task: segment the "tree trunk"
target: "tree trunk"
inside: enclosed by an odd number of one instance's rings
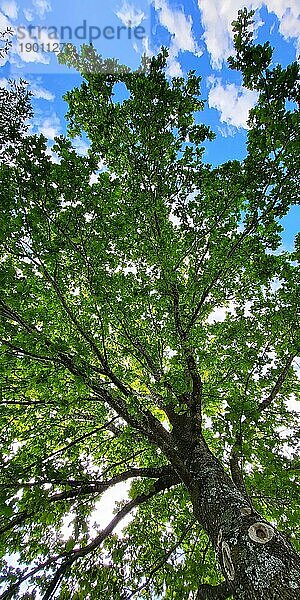
[[[197,598],[223,598],[231,596],[236,600],[300,600],[300,557],[286,539],[251,506],[250,502],[235,485],[220,463],[213,455],[203,439],[197,442],[188,454],[182,438],[177,447],[183,449],[187,465],[187,456],[192,457],[188,459],[191,479],[188,485],[195,516],[208,534],[216,552],[227,585],[228,595],[224,591],[224,585],[218,592],[217,588],[206,586],[207,592]]]

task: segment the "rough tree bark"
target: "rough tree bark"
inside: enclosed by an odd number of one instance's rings
[[[286,539],[252,507],[250,501],[238,488],[218,460],[211,452],[201,434],[193,434],[190,427],[181,427],[180,432],[174,429],[175,439],[179,454],[185,463],[189,473],[184,480],[189,490],[195,516],[208,534],[218,558],[225,582],[217,587],[206,585],[200,586],[196,600],[220,600],[232,597],[236,600],[300,600],[300,557]]]

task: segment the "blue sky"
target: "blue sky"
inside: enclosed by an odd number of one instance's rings
[[[162,44],[170,48],[168,71],[170,76],[184,74],[192,68],[202,77],[202,94],[207,101],[206,107],[201,117],[205,123],[210,124],[218,139],[207,145],[205,160],[214,164],[244,156],[247,131],[247,116],[256,99],[256,95],[242,88],[239,74],[228,69],[226,60],[233,50],[232,43],[231,21],[236,18],[238,10],[246,6],[257,10],[255,20],[255,36],[259,41],[268,39],[275,48],[274,61],[284,65],[296,59],[300,52],[300,0],[177,0],[112,0],[106,1],[97,0],[0,0],[0,32],[10,25],[16,32],[9,56],[0,62],[0,87],[7,87],[9,78],[23,77],[28,81],[33,94],[34,117],[31,131],[44,134],[52,145],[55,136],[65,132],[64,116],[68,106],[61,98],[66,91],[80,84],[80,77],[74,72],[58,64],[54,50],[56,45],[63,42],[61,27],[69,27],[72,31],[72,42],[79,47],[82,42],[89,42],[90,31],[99,35],[94,41],[95,48],[106,57],[114,57],[134,69],[139,65],[142,53],[156,54]],[[300,206],[292,208],[283,221],[284,231],[282,235],[284,247],[290,250],[300,222]],[[110,491],[99,505],[98,513],[105,515],[105,525],[108,521],[114,500]],[[143,34],[128,39],[128,23],[133,27],[143,27]],[[79,153],[86,153],[88,146],[86,140],[78,139],[73,142]],[[44,27],[37,35],[30,35],[30,27]],[[53,37],[54,32],[57,28],[58,38]],[[123,26],[119,36],[117,28]],[[88,37],[80,39],[85,32]]]
[[[0,70],[0,85],[7,86],[7,79],[22,77],[27,80],[34,94],[33,102],[35,113],[31,131],[43,133],[48,139],[50,146],[55,136],[65,132],[64,115],[67,107],[61,96],[81,81],[76,73],[58,64],[55,51],[60,43],[71,40],[78,48],[84,42],[88,43],[92,36],[94,45],[103,56],[116,58],[133,68],[137,67],[144,52],[149,55],[157,53],[162,44],[169,48],[168,72],[170,76],[184,74],[192,68],[202,77],[202,93],[207,102],[202,119],[211,126],[217,135],[217,141],[207,145],[205,157],[206,161],[216,164],[230,158],[240,158],[244,157],[248,113],[256,99],[256,94],[242,88],[239,74],[228,69],[225,61],[232,52],[232,40],[231,23],[242,6],[256,9],[255,24],[255,36],[259,41],[269,39],[275,48],[274,61],[284,64],[296,59],[300,52],[300,0],[178,0],[112,0],[105,2],[90,0],[0,0],[0,31],[10,25],[15,31],[13,46],[8,59],[3,60]],[[292,235],[300,216],[296,209],[287,220],[286,245],[290,243]],[[87,148],[86,140],[74,140],[79,153],[85,153]]]

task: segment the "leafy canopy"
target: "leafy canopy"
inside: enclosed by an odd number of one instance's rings
[[[82,72],[83,84],[66,95],[70,136],[86,133],[91,145],[86,157],[78,156],[69,137],[57,137],[53,149],[58,159],[51,161],[44,136],[28,135],[5,151],[10,157],[0,165],[1,247],[1,401],[0,410],[2,450],[0,484],[2,598],[26,597],[24,590],[40,590],[44,598],[116,598],[195,598],[199,583],[217,583],[220,579],[210,541],[193,516],[188,493],[178,478],[171,477],[170,455],[176,464],[176,443],[172,449],[168,430],[179,433],[182,416],[191,414],[210,447],[228,471],[237,459],[242,465],[245,484],[255,506],[294,542],[300,519],[297,498],[299,462],[290,447],[299,437],[296,415],[288,402],[300,391],[294,363],[299,351],[299,235],[293,252],[281,249],[281,219],[299,199],[299,96],[297,64],[273,66],[270,45],[254,45],[249,30],[250,15],[243,11],[235,25],[236,56],[230,60],[231,67],[242,71],[245,86],[258,91],[258,103],[250,113],[246,159],[212,167],[203,160],[204,144],[213,141],[213,134],[201,121],[200,77],[191,71],[186,78],[168,79],[165,73],[167,50],[144,62],[137,73],[97,56],[92,47],[68,48],[59,59]],[[121,501],[111,525],[104,529],[97,506],[101,494],[115,483],[130,480],[129,500]],[[114,527],[130,512],[133,517],[121,536],[114,535]],[[199,385],[202,391],[202,413],[190,400]],[[127,90],[123,101],[114,100],[115,85]]]

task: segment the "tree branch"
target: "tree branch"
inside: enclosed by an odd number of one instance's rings
[[[250,499],[248,495],[244,480],[242,469],[242,454],[243,440],[242,423],[240,417],[239,424],[239,428],[235,436],[235,441],[232,447],[230,456],[229,461],[231,476],[234,483],[241,493],[250,504],[251,505]]]
[[[196,600],[227,600],[231,596],[232,592],[229,588],[227,582],[224,582],[216,586],[212,586],[208,584],[202,584],[198,589]]]
[[[154,479],[160,477],[168,477],[176,474],[170,465],[164,467],[134,468],[134,467],[114,476],[110,479],[106,481],[74,480],[50,479],[34,481],[35,482],[9,482],[0,484],[0,488],[14,488],[18,489],[23,488],[33,488],[47,484],[63,486],[64,485],[72,487],[74,489],[58,493],[49,496],[49,501],[56,501],[70,499],[79,496],[97,493],[98,494],[103,492],[117,484],[132,478],[147,478]]]
[[[258,406],[258,411],[261,412],[270,406],[270,405],[276,396],[280,391],[285,381],[293,361],[297,354],[293,354],[288,357],[288,359],[273,388],[270,394]]]
[[[78,549],[63,553],[50,558],[19,578],[17,582],[13,584],[0,596],[0,600],[7,600],[11,597],[12,593],[16,592],[22,583],[27,580],[38,572],[56,563],[61,559],[65,559],[54,575],[42,600],[50,600],[59,584],[62,577],[75,561],[89,554],[99,548],[99,547],[107,537],[109,537],[118,524],[123,520],[126,515],[130,513],[133,509],[146,502],[160,492],[167,489],[180,482],[179,476],[171,475],[157,479],[152,488],[148,493],[143,493],[124,505],[122,509],[118,512],[108,525],[88,544]]]
[[[222,267],[217,272],[207,287],[203,291],[200,299],[189,321],[186,331],[190,331],[195,324],[197,320],[202,307],[214,286],[219,280],[220,276],[225,274],[228,270],[228,260],[232,258],[247,236],[253,232],[253,228],[257,227],[260,221],[273,210],[280,195],[284,181],[289,177],[290,173],[288,170],[287,172],[281,181],[281,185],[272,201],[267,205],[265,210],[261,213],[259,217],[256,215],[253,216],[250,222],[243,232],[235,239],[233,244],[223,261]],[[260,195],[261,200],[267,193],[267,191],[271,184],[271,178],[272,172],[271,172],[263,190]],[[275,166],[277,161],[275,159],[273,167]]]
[[[191,415],[193,418],[195,427],[199,426],[201,429],[202,413],[202,380],[198,370],[196,361],[192,350],[187,345],[187,334],[182,326],[179,308],[179,294],[176,286],[172,285],[172,291],[174,306],[174,318],[176,329],[180,338],[185,359],[190,377],[192,381],[192,390],[190,402],[190,407]]]
[[[16,346],[7,340],[3,339],[2,338],[1,343],[5,346],[6,346],[15,353],[22,356],[26,356],[35,360],[41,361],[43,362],[60,363],[59,359],[56,358],[52,356],[42,355],[31,352],[17,346]]]
[[[240,453],[238,448],[234,445],[231,452],[229,461],[230,465],[230,470],[232,479],[236,486],[245,498],[249,501],[249,497],[246,488],[240,463]]]
[[[176,543],[172,545],[172,546],[167,552],[166,550],[163,558],[157,560],[151,565],[150,572],[145,583],[141,584],[140,586],[130,593],[130,595],[125,600],[129,600],[133,597],[139,592],[146,588],[150,583],[155,573],[159,571],[167,562],[168,558],[175,552],[182,542],[187,534],[193,526],[196,520],[194,519],[184,530],[180,537],[178,539]]]
[[[169,433],[164,428],[156,417],[150,411],[139,406],[137,408],[139,413],[136,417],[129,412],[124,398],[117,397],[105,388],[103,384],[97,383],[92,383],[86,371],[86,367],[93,368],[87,363],[84,364],[84,370],[74,362],[74,357],[70,356],[65,352],[59,352],[55,349],[56,354],[60,360],[61,364],[65,366],[73,375],[81,377],[86,384],[101,400],[105,402],[128,423],[136,429],[144,434],[152,442],[158,442],[163,449],[172,452],[172,445]],[[58,288],[56,292],[72,321],[77,326],[79,331],[84,338],[91,346],[103,366],[103,372],[123,395],[127,400],[133,393],[136,397],[134,390],[128,389],[114,374],[109,368],[103,357],[101,362],[100,357],[101,354],[97,346],[93,346],[94,342],[86,333],[73,315],[68,313],[70,310]],[[29,333],[37,334],[50,350],[53,345],[52,341],[40,335],[40,333],[35,327],[25,322],[18,314],[13,312],[1,300],[0,307],[3,306],[3,313],[22,325]],[[49,273],[50,281],[56,290],[57,285]],[[35,261],[30,255],[30,258],[37,266],[42,267],[39,261]],[[32,359],[39,360],[43,359],[43,357],[30,355]],[[25,353],[28,352],[18,348],[13,351]],[[56,356],[53,356],[53,362],[59,363]]]
[[[85,371],[74,362],[74,357],[70,356],[65,352],[59,352],[55,349],[57,356],[46,357],[32,353],[17,347],[11,348],[11,350],[28,356],[35,360],[52,360],[54,363],[64,365],[73,375],[81,377],[86,384],[100,399],[108,404],[119,415],[136,429],[144,434],[153,442],[159,439],[165,449],[166,445],[171,449],[171,443],[169,435],[159,421],[149,410],[138,407],[139,415],[136,417],[128,411],[126,403],[123,398],[117,397],[110,392],[104,385],[104,383],[92,383],[86,371],[86,367],[90,367],[89,363],[84,363]],[[107,367],[105,374],[111,381],[123,394],[127,399],[131,394],[131,390],[129,390],[121,383],[115,377]],[[24,321],[15,313],[4,313],[11,318],[22,325],[28,332],[37,334],[43,338],[35,327],[28,324]],[[53,345],[51,341],[46,338],[42,339],[49,349]]]
[[[36,333],[37,329],[32,325],[27,322],[17,313],[2,300],[0,298],[0,314],[13,320],[18,323],[24,328],[25,328],[28,333]]]

